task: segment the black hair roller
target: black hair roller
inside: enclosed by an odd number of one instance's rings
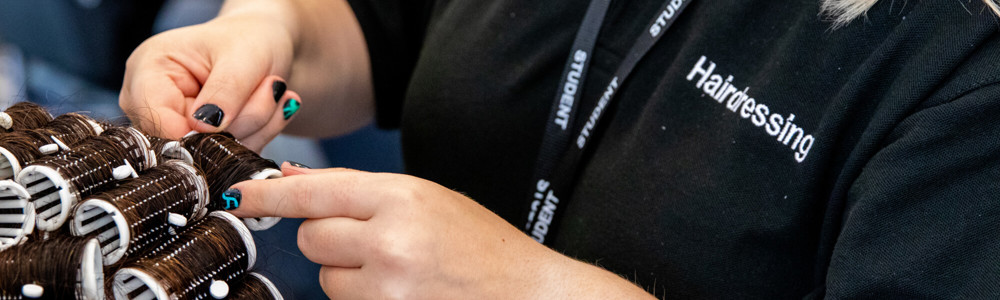
[[[249,231],[241,221],[234,216],[224,211],[215,211],[198,221],[146,255],[116,272],[113,278],[113,293],[116,299],[155,299],[160,300],[183,299],[205,299],[209,298],[222,299],[228,296],[229,286],[242,276],[254,265],[256,258],[256,249]]]
[[[209,210],[220,210],[225,208],[226,202],[222,197],[223,193],[232,185],[242,181],[249,180],[280,178],[282,174],[277,165],[272,161],[261,157],[256,153],[242,145],[230,133],[192,133],[182,139],[181,143],[190,153],[195,164],[204,172],[209,183],[210,199]],[[263,218],[244,218],[248,228],[252,230],[265,230],[276,224],[281,219],[274,217],[267,217]]]
[[[53,236],[51,238],[18,245],[0,253],[0,299],[104,299],[104,277],[100,252],[97,240],[68,236]]]
[[[38,229],[48,231],[57,230],[67,219],[73,206],[81,199],[108,188],[116,186],[118,181],[130,177],[137,177],[138,173],[156,165],[156,157],[149,152],[149,143],[144,134],[133,128],[109,128],[99,136],[92,137],[80,143],[74,148],[56,155],[42,158],[33,162],[18,173],[16,181],[28,190],[36,211],[36,224]]]
[[[31,234],[35,226],[35,214],[33,206],[29,201],[30,197],[26,189],[11,180],[2,180],[0,183],[0,253],[8,248],[21,243],[25,241],[28,235]]]
[[[79,236],[96,236],[101,244],[105,265],[112,265],[124,258],[141,254],[155,246],[162,244],[175,229],[184,227],[187,223],[203,217],[206,212],[205,207],[208,202],[208,189],[206,181],[200,171],[188,164],[178,160],[170,160],[143,172],[140,177],[128,180],[114,188],[90,197],[76,206],[70,226],[71,234]]]
[[[0,114],[0,128],[8,132],[13,131],[35,129],[43,126],[53,120],[53,116],[42,106],[29,102],[18,102],[9,107]]]
[[[44,126],[29,130],[16,131],[0,135],[0,179],[9,179],[15,177],[20,171],[22,166],[43,156],[63,150],[67,150],[72,146],[87,138],[101,134],[104,129],[103,125],[86,116],[73,113],[68,113],[55,118]]]
[[[237,285],[226,299],[231,300],[283,300],[281,293],[271,281],[260,273],[252,272],[247,275]]]

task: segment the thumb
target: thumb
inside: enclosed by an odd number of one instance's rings
[[[249,63],[232,59],[222,58],[214,65],[205,83],[194,102],[189,108],[189,125],[195,130],[201,132],[218,132],[226,129],[233,120],[241,111],[255,89],[267,75],[267,70],[259,64]]]

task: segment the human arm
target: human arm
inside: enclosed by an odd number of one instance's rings
[[[384,298],[479,299],[570,298],[623,299],[652,298],[645,291],[626,280],[600,268],[566,257],[538,243],[471,199],[434,183],[407,175],[365,172],[340,169],[314,170],[292,167],[286,164],[282,167],[286,177],[281,179],[243,182],[234,186],[242,195],[240,207],[232,212],[240,216],[276,216],[308,218],[300,227],[298,241],[300,249],[311,260],[324,266],[319,274],[325,293],[333,298]]]
[[[289,78],[290,87],[309,99],[308,107],[295,114],[299,128],[307,127],[313,135],[332,135],[348,132],[369,122],[373,114],[369,65],[364,39],[349,7],[344,1],[325,2],[312,0],[231,0],[226,2],[218,17],[206,23],[168,31],[150,38],[137,48],[127,62],[126,72],[119,103],[135,124],[147,131],[175,139],[192,130],[207,132],[228,130],[257,150],[289,124],[288,119],[272,117],[291,99],[302,100],[299,94],[289,92],[275,100],[271,90],[273,81]],[[217,124],[209,124],[193,116],[206,104],[216,105],[223,112]]]

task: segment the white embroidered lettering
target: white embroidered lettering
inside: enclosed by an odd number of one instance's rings
[[[771,112],[769,106],[754,98],[749,93],[749,85],[740,91],[736,86],[733,75],[723,75],[714,73],[717,65],[702,55],[684,79],[691,82],[698,76],[695,87],[738,116],[744,119],[749,119],[752,124],[757,127],[764,127],[764,131],[769,135],[776,137],[776,141],[794,151],[794,159],[800,163],[804,161],[815,142],[815,138],[804,129],[795,123],[796,114],[790,114],[786,117],[780,114]],[[582,145],[585,140],[585,135],[581,135],[581,139],[578,139],[578,145]],[[583,132],[587,133],[587,127]]]

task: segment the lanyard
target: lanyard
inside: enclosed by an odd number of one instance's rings
[[[655,44],[692,0],[666,0],[647,27],[647,31],[640,35],[616,70],[601,97],[591,111],[585,124],[577,130],[572,130],[578,102],[589,65],[592,52],[611,0],[591,0],[562,73],[545,130],[533,177],[532,197],[524,231],[537,241],[542,243],[555,232],[557,214],[570,195],[577,170],[582,163],[583,151],[604,111],[612,101],[619,87],[627,78],[638,63]]]

